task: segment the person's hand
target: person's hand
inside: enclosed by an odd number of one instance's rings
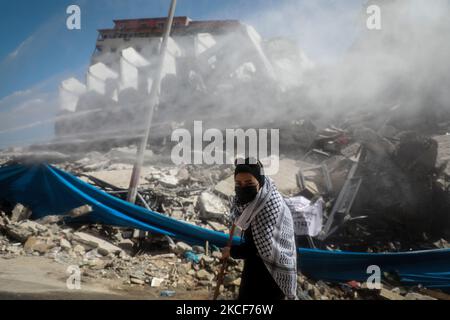
[[[230,247],[224,247],[222,250],[222,260],[225,260],[229,258],[230,256]]]

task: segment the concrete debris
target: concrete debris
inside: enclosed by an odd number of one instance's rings
[[[214,190],[220,195],[226,198],[226,199],[231,197],[234,196],[234,189],[235,185],[234,182],[234,176],[231,176],[221,181],[215,185]]]
[[[323,215],[325,235],[308,239],[298,239],[301,246],[325,249],[374,252],[392,252],[450,248],[450,222],[447,215],[450,210],[450,143],[449,126],[444,130],[432,134],[397,126],[393,122],[385,121],[379,126],[361,120],[333,121],[325,125],[306,118],[283,124],[289,129],[283,134],[279,172],[271,176],[277,187],[285,197],[302,196],[313,202],[323,198]],[[11,259],[24,255],[48,257],[58,263],[68,263],[79,266],[85,274],[92,278],[120,279],[124,284],[158,288],[164,297],[172,296],[177,288],[213,290],[221,262],[221,252],[209,244],[191,246],[186,243],[151,233],[138,240],[132,240],[133,229],[87,224],[81,226],[70,222],[66,217],[78,217],[89,214],[94,209],[88,204],[61,215],[49,215],[36,221],[28,220],[32,211],[20,204],[0,203],[0,257]],[[141,175],[141,182],[137,204],[178,220],[219,232],[228,233],[231,200],[234,195],[233,165],[173,165],[167,158],[168,147],[161,142],[149,151]],[[70,160],[58,161],[58,166],[115,196],[125,200],[136,152],[135,146],[122,146],[85,152]],[[353,300],[364,299],[387,300],[428,300],[449,298],[443,292],[422,288],[410,288],[384,279],[382,290],[369,290],[365,284],[354,281],[343,283],[331,283],[309,279],[299,274],[298,297],[304,300]],[[237,298],[244,261],[230,259],[220,294],[227,299]],[[239,77],[248,73],[251,68],[247,66],[240,69]]]
[[[13,222],[17,222],[28,219],[30,218],[32,213],[31,210],[25,207],[21,204],[19,202],[14,208],[12,212],[11,221]]]
[[[202,269],[198,271],[196,275],[199,280],[205,280],[210,282],[214,279],[214,275],[210,273],[203,269]]]
[[[67,215],[71,217],[76,218],[80,217],[92,212],[93,210],[93,208],[89,205],[84,205],[77,208],[75,208],[68,212]]]
[[[49,250],[55,246],[55,244],[49,239],[31,236],[27,240],[24,244],[24,251],[27,253],[39,252],[40,254],[44,254],[48,252]]]
[[[72,249],[72,244],[67,240],[63,238],[61,239],[60,240],[60,247],[65,250],[68,251],[71,249]]]
[[[130,281],[132,284],[143,285],[145,284],[145,280],[143,280],[139,278],[131,276],[130,277]]]
[[[153,277],[151,281],[151,287],[160,287],[165,280],[165,279],[154,277]]]
[[[120,254],[122,251],[122,249],[104,240],[83,232],[75,232],[73,240],[81,245],[88,250],[93,249],[97,249],[99,253],[105,256],[112,254]]]
[[[192,251],[192,247],[189,245],[183,242],[177,242],[175,246],[172,249],[173,252],[178,255],[183,255],[188,251]]]
[[[16,225],[10,224],[5,227],[6,231],[6,234],[12,239],[19,242],[24,243],[29,237],[33,235],[33,232],[29,230],[22,228],[21,228]]]
[[[13,223],[9,224],[5,227],[7,235],[13,239],[23,243],[32,235],[39,235],[45,233],[48,229],[44,226],[36,222],[28,220],[24,220],[17,223]]]
[[[227,218],[227,215],[229,211],[225,205],[222,199],[212,193],[205,191],[200,195],[198,203],[200,210],[200,218],[208,221],[212,220],[220,222],[226,222]]]

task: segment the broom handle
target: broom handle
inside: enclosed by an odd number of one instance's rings
[[[217,300],[217,298],[219,295],[220,291],[220,287],[222,284],[226,267],[227,262],[228,258],[227,258],[223,260],[221,268],[217,278],[217,283],[214,294],[213,300]],[[228,248],[231,248],[233,237],[235,229],[235,224],[233,224],[231,228],[227,245]]]

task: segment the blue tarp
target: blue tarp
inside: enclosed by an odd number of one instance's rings
[[[33,218],[37,219],[46,215],[56,215],[65,213],[74,208],[87,204],[92,206],[93,212],[88,215],[90,221],[104,224],[134,228],[166,235],[193,244],[203,244],[207,241],[219,247],[225,246],[228,240],[228,235],[196,226],[191,224],[168,217],[122,200],[107,193],[67,173],[52,166],[44,164],[38,164],[30,166],[16,165],[0,168],[0,198],[14,202],[18,202],[32,209]],[[239,244],[240,238],[234,237],[234,244]]]
[[[335,282],[346,282],[350,280],[354,280],[363,282],[367,281],[373,271],[368,273],[367,268],[372,265],[379,266],[381,273],[387,272],[396,274],[404,285],[416,285],[421,284],[425,287],[439,289],[446,291],[450,290],[450,249],[442,249],[393,253],[369,253],[347,252],[330,251],[300,248],[299,266],[302,273],[309,277],[314,279]]]
[[[32,209],[33,218],[40,218],[46,215],[61,214],[85,204],[91,205],[94,211],[88,215],[90,221],[111,225],[135,228],[167,235],[192,244],[203,244],[207,241],[219,247],[225,246],[228,238],[226,234],[209,230],[171,218],[129,203],[111,195],[79,179],[68,173],[46,164],[36,164],[31,166],[19,165],[7,166],[0,168],[0,199],[5,199],[12,202],[19,202]],[[396,253],[364,253],[342,252],[307,249],[299,248],[299,265],[301,272],[311,278],[334,282],[344,282],[352,280],[361,281],[366,281],[371,274],[366,272],[369,265],[378,265],[382,272],[394,272],[399,275],[402,282],[407,285],[414,285],[421,284],[430,288],[439,288],[445,291],[450,291],[450,250],[445,249]],[[234,237],[234,244],[238,244],[241,239]]]

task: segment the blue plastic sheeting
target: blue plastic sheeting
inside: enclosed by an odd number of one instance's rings
[[[367,268],[372,265],[380,267],[381,273],[388,272],[396,273],[400,277],[400,281],[405,285],[416,285],[421,284],[425,287],[439,289],[449,292],[450,288],[450,249],[441,249],[421,251],[416,251],[396,253],[368,253],[346,252],[330,251],[307,249],[301,248],[300,253],[299,266],[302,273],[309,277],[314,279],[335,282],[346,282],[352,280],[363,282],[367,281],[369,277],[372,273],[367,273]]]
[[[14,165],[0,168],[0,199],[5,199],[11,202],[18,202],[32,209],[34,219],[49,215],[62,214],[74,208],[87,204],[93,206],[93,212],[87,215],[91,222],[134,228],[166,235],[189,243],[202,245],[208,240],[212,246],[224,247],[227,243],[228,235],[203,228],[170,218],[156,212],[150,211],[112,196],[101,190],[57,168],[44,164],[38,164],[30,166]],[[299,267],[302,273],[313,279],[335,282],[346,282],[351,280],[366,281],[370,275],[366,269],[371,265],[378,265],[382,272],[393,272],[399,275],[402,282],[406,285],[414,285],[421,284],[429,288],[437,288],[450,292],[450,250],[445,249],[399,253],[360,253],[329,251],[306,249],[300,248],[299,253]],[[233,243],[238,244],[241,240],[234,236]]]
[[[88,215],[89,221],[97,223],[134,228],[166,235],[189,243],[202,245],[207,241],[219,247],[225,246],[228,240],[228,235],[196,226],[191,224],[168,217],[122,200],[107,193],[65,172],[49,165],[43,164],[37,164],[32,166],[16,165],[0,168],[0,198],[13,202],[18,202],[30,208],[35,219],[48,215],[54,215],[63,214],[74,208],[87,204],[92,206],[93,212]],[[234,237],[233,243],[237,245],[240,241],[240,237]]]

